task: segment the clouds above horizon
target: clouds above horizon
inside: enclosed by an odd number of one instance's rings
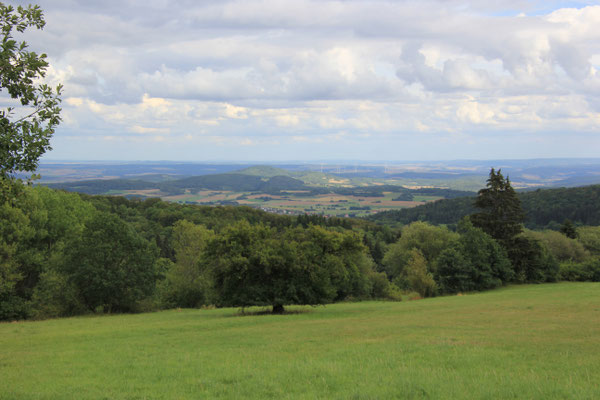
[[[28,32],[26,38],[33,48],[48,52],[52,66],[47,79],[65,84],[64,121],[54,137],[52,158],[218,159],[363,159],[504,158],[578,156],[594,156],[600,143],[600,5],[591,1],[383,1],[274,0],[226,1],[102,1],[55,0],[38,2],[45,11],[47,25],[43,32]]]

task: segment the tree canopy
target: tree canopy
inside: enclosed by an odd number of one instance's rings
[[[509,241],[523,231],[523,227],[524,215],[520,201],[511,185],[508,177],[504,178],[500,170],[496,171],[492,168],[488,179],[486,188],[480,190],[474,204],[480,211],[471,216],[471,220],[474,226],[478,227],[498,241]]]
[[[371,289],[368,277],[372,265],[364,253],[365,249],[358,235],[351,232],[338,233],[321,227],[312,225],[307,228],[290,228],[280,231],[260,224],[252,226],[247,221],[242,221],[227,228],[206,246],[206,254],[212,273],[216,292],[220,305],[245,307],[252,306],[272,306],[274,313],[283,312],[285,305],[294,304],[318,305],[352,296],[369,295]]]
[[[67,252],[67,257],[63,269],[68,274],[69,278],[78,288],[84,304],[92,311],[100,306],[109,311],[127,311],[131,310],[136,301],[152,293],[156,279],[155,263],[158,251],[156,247],[144,239],[130,226],[113,214],[97,212],[86,224],[80,238],[72,243]]]
[[[62,86],[58,85],[55,89],[44,83],[38,84],[38,80],[45,77],[48,66],[47,55],[30,51],[27,42],[14,40],[14,32],[21,33],[31,27],[42,29],[45,24],[42,11],[39,6],[13,7],[0,2],[0,39],[2,43],[0,47],[0,92],[4,92],[10,97],[9,106],[0,110],[0,182],[6,189],[7,179],[19,171],[35,172],[40,158],[50,148],[50,139],[60,121],[60,97]]]

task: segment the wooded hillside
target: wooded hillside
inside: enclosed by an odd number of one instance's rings
[[[517,193],[526,216],[525,226],[531,229],[541,229],[545,228],[558,229],[565,220],[571,220],[574,224],[587,225],[600,225],[600,185],[582,187],[551,189],[542,189]],[[437,225],[441,224],[450,225],[457,224],[464,216],[472,214],[475,210],[473,204],[476,198],[472,197],[439,200],[413,208],[382,212],[366,218],[370,221],[388,225],[405,225],[415,221],[424,221]]]

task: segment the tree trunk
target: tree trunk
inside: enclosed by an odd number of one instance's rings
[[[283,314],[284,312],[284,306],[281,304],[274,304],[273,306],[272,313],[275,314]]]

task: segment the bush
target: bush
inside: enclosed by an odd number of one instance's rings
[[[562,262],[568,261],[581,262],[590,257],[590,253],[585,249],[582,243],[575,239],[570,238],[556,231],[547,230],[543,231],[533,231],[527,230],[524,234],[528,237],[539,241],[544,244],[547,249],[557,261]]]
[[[559,274],[559,279],[569,281],[587,281],[600,282],[600,258],[596,258],[581,263],[569,262],[560,263]]]
[[[389,281],[385,272],[377,272],[373,271],[368,274],[369,279],[371,282],[371,292],[370,297],[374,299],[387,299],[397,301],[401,301],[401,292],[399,288],[394,284]]]

